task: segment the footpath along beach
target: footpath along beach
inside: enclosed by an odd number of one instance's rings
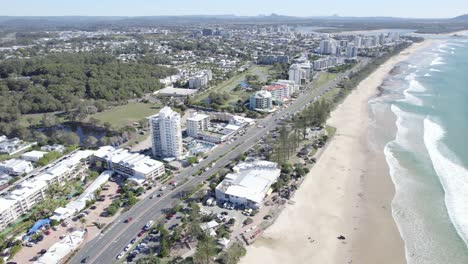
[[[392,216],[391,203],[394,193],[394,188],[382,150],[374,150],[369,147],[368,138],[370,118],[368,103],[369,99],[377,95],[379,86],[394,67],[399,63],[406,60],[410,55],[429,45],[431,41],[424,41],[413,45],[387,61],[361,83],[331,115],[328,123],[337,128],[337,133],[294,196],[295,204],[286,207],[272,226],[267,229],[254,245],[248,247],[247,255],[241,260],[241,264],[267,263],[273,264],[296,263],[362,263],[397,264],[406,262],[404,245]],[[336,239],[340,235],[345,236],[344,240]]]

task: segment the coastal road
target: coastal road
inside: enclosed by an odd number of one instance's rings
[[[330,81],[315,89],[308,88],[301,92],[298,98],[287,107],[280,110],[275,114],[258,121],[258,126],[253,126],[248,128],[243,136],[238,137],[235,141],[222,144],[211,152],[209,156],[194,167],[187,168],[173,178],[173,180],[180,183],[178,187],[172,190],[166,190],[162,196],[157,198],[151,199],[147,198],[139,202],[128,211],[120,215],[103,234],[101,234],[84,245],[70,261],[70,263],[80,263],[82,259],[89,256],[88,263],[110,264],[116,262],[116,256],[120,254],[131,239],[135,238],[137,234],[148,221],[162,218],[165,214],[165,210],[171,208],[180,202],[179,199],[181,192],[191,190],[201,183],[207,178],[217,172],[254,145],[262,137],[279,126],[281,117],[287,118],[300,110],[330,89],[331,89],[353,70],[357,70],[363,65],[367,63],[366,59],[352,69],[338,75],[335,79]],[[209,168],[198,176],[193,176],[195,172],[205,168]],[[129,223],[123,223],[129,217],[133,217],[133,221]],[[214,161],[215,165],[211,167]]]

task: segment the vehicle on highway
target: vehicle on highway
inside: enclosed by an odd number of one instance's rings
[[[130,217],[128,218],[123,222],[127,223],[131,222],[133,219],[134,218]]]
[[[165,186],[161,186],[160,191],[164,191],[167,187]]]
[[[150,196],[150,199],[152,199],[156,197],[156,195],[154,194]]]
[[[89,256],[86,257],[81,260],[81,263],[87,263],[89,259]]]

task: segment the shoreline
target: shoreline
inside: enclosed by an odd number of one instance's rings
[[[383,151],[375,152],[369,145],[368,138],[370,119],[368,101],[378,95],[378,88],[394,67],[399,63],[406,60],[410,55],[429,44],[429,39],[420,43],[416,43],[388,60],[369,76],[361,82],[358,86],[332,113],[327,123],[337,128],[337,132],[294,196],[295,205],[289,205],[282,211],[274,224],[267,229],[255,243],[247,248],[247,255],[240,260],[242,264],[265,263],[380,263],[385,264],[406,263],[404,244],[392,215],[391,203],[395,192]],[[346,240],[337,240],[340,235],[345,236]]]

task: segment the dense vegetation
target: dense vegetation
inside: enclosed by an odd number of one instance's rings
[[[109,54],[91,53],[63,54],[51,54],[44,57],[36,57],[24,60],[16,59],[4,60],[0,64],[0,133],[9,133],[4,128],[6,123],[15,122],[21,114],[55,112],[61,111],[72,116],[79,110],[89,114],[89,110],[102,111],[109,102],[115,102],[140,97],[144,94],[162,88],[159,79],[176,73],[175,69],[159,66],[149,63],[122,63]]]

